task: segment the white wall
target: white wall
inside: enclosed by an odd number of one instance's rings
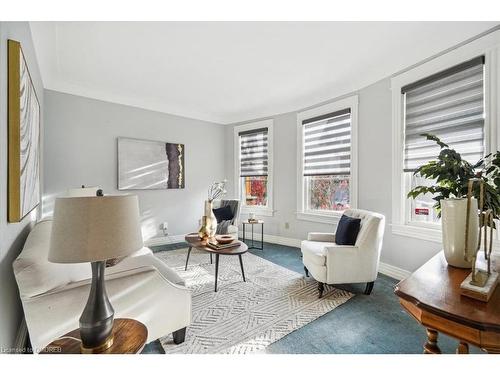
[[[44,94],[43,87],[34,49],[29,26],[27,22],[0,22],[0,245],[0,348],[8,349],[12,347],[23,315],[22,309],[12,269],[12,263],[19,253],[24,243],[25,239],[38,215],[38,209],[33,211],[19,223],[7,223],[7,168],[8,164],[7,137],[7,100],[7,40],[12,39],[20,42],[26,59],[27,63],[43,113]],[[43,120],[42,118],[41,135],[43,140]],[[42,145],[41,153],[43,157],[43,145]]]
[[[390,224],[392,220],[392,133],[392,106],[390,84],[390,79],[386,79],[359,91],[358,143],[359,155],[358,163],[359,173],[358,177],[359,185],[358,205],[361,208],[382,213],[386,216],[386,230],[381,258],[383,262],[412,272],[441,250],[441,244],[434,242],[424,241],[392,234]]]
[[[223,148],[224,128],[220,125],[102,101],[46,90],[45,95],[45,153],[44,168],[45,176],[43,214],[48,215],[52,213],[54,196],[65,193],[68,188],[84,185],[91,186],[99,185],[106,194],[117,193],[132,193],[138,195],[142,216],[145,239],[160,235],[160,223],[168,221],[170,235],[179,235],[198,230],[198,222],[203,212],[203,202],[206,198],[207,187],[214,181],[224,179],[224,153]],[[185,189],[117,191],[117,137],[129,137],[185,144],[185,161],[186,185]]]
[[[440,250],[440,244],[392,234],[390,226],[392,212],[391,135],[392,112],[391,105],[390,79],[388,78],[355,92],[359,97],[358,124],[358,182],[358,207],[382,213],[386,216],[387,222],[381,261],[405,270],[413,271]],[[296,130],[297,112],[293,112],[274,116],[274,194],[273,203],[276,211],[273,217],[264,217],[266,234],[297,239],[305,239],[308,232],[315,231],[335,232],[335,226],[296,219],[297,206],[296,202],[297,192],[296,180],[297,160],[297,147]],[[233,179],[234,171],[234,149],[226,149],[226,174],[231,184],[229,188],[232,194],[234,193]],[[234,124],[226,129],[226,144],[232,144],[233,127],[240,124]],[[289,229],[285,228],[285,222],[289,222]]]

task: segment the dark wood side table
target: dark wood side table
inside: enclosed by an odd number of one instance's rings
[[[106,350],[98,354],[135,354],[140,352],[143,348],[146,342],[148,333],[146,326],[142,323],[133,319],[123,319],[119,318],[114,320],[113,331],[113,344]],[[50,343],[39,354],[81,354],[79,329],[75,329]]]
[[[240,241],[239,241],[239,246],[227,249],[217,250],[211,248],[206,246],[206,242],[203,241],[199,238],[197,233],[190,233],[185,236],[185,240],[189,245],[188,253],[186,260],[185,269],[187,269],[190,254],[193,247],[199,250],[204,251],[210,253],[210,255],[215,254],[215,292],[217,292],[218,275],[219,263],[219,255],[238,255],[240,264],[243,281],[246,282],[244,271],[243,263],[241,255],[247,252],[248,248],[246,244]]]
[[[465,296],[460,295],[460,284],[470,274],[471,270],[452,267],[446,263],[443,252],[440,252],[406,279],[397,284],[395,291],[403,308],[422,325],[427,329],[427,341],[424,345],[424,353],[433,354],[441,353],[438,344],[438,332],[446,334],[457,339],[459,343],[456,353],[465,354],[469,352],[469,344],[476,346],[489,353],[500,353],[500,287],[497,287],[489,301],[485,303]]]
[[[264,249],[264,222],[263,220],[259,220],[253,221],[245,220],[247,221],[242,221],[243,231],[243,242],[245,242],[246,229],[246,225],[250,225],[251,227],[251,246],[249,246],[249,249],[253,249],[262,250]],[[254,225],[261,225],[261,243],[260,247],[258,247],[254,246]]]

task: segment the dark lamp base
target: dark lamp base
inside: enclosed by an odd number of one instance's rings
[[[105,261],[91,262],[92,270],[92,281],[91,288],[86,306],[79,320],[81,343],[82,350],[99,351],[105,350],[111,346],[113,342],[113,338],[112,333],[114,317],[114,311],[106,292],[104,275],[105,271]]]
[[[113,335],[110,335],[103,344],[93,348],[89,348],[85,347],[81,343],[80,350],[82,354],[96,354],[101,353],[105,351],[111,347],[113,345],[114,337]]]

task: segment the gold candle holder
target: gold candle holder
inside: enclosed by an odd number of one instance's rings
[[[467,261],[472,261],[472,273],[461,283],[461,294],[482,301],[488,301],[496,286],[498,281],[498,273],[491,271],[491,256],[493,240],[493,220],[494,218],[492,209],[484,210],[484,181],[477,178],[468,180],[467,205],[465,239],[465,246],[464,259]],[[479,235],[478,243],[471,256],[469,255],[468,246],[469,221],[473,188],[476,182],[478,182],[480,191],[479,204],[479,229],[483,228],[483,236]],[[478,253],[481,249],[481,239],[484,235],[484,258],[487,264],[487,270],[480,269],[477,264]],[[489,243],[488,242],[488,227],[490,228]]]

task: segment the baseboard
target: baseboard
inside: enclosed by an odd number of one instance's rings
[[[155,237],[148,239],[144,241],[144,245],[148,247],[151,246],[158,246],[171,244],[184,242],[185,235],[174,235],[170,236],[165,236]]]
[[[398,280],[401,280],[407,277],[412,273],[408,271],[391,265],[386,263],[380,262],[379,267],[379,272],[383,274]],[[300,248],[302,240],[298,239],[271,235],[265,234],[264,239],[265,242]],[[242,237],[242,231],[238,234]]]
[[[386,263],[380,262],[379,265],[379,272],[383,274],[398,280],[401,280],[406,278],[412,274],[408,271],[391,265]]]
[[[287,246],[300,248],[301,243],[301,239],[290,238],[279,236],[264,234],[264,242],[265,242],[282,245]],[[256,236],[254,237],[256,241],[260,241],[260,234],[256,234]],[[239,232],[239,237],[241,238],[243,237],[242,232]],[[248,236],[246,239],[248,240]]]
[[[379,272],[383,274],[398,280],[401,280],[409,276],[411,272],[391,265],[386,263],[380,262],[379,267]],[[302,240],[293,238],[264,234],[264,242],[299,248]],[[174,235],[172,236],[155,237],[145,241],[145,246],[158,246],[176,243],[180,243],[184,242],[184,235]],[[260,240],[260,234],[257,234],[255,238],[256,242]],[[243,233],[240,230],[239,237],[243,238]]]
[[[166,236],[154,237],[144,241],[144,245],[148,247],[151,246],[158,246],[184,242],[185,235],[174,235],[170,236]],[[297,239],[284,237],[265,234],[264,237],[265,242],[300,248],[301,240]],[[260,241],[260,234],[256,234],[255,241]],[[242,238],[242,232],[239,232],[239,237]]]
[[[26,346],[28,334],[27,326],[24,317],[23,318],[18,328],[17,334],[14,343],[14,349],[15,347],[17,353],[23,353],[26,348]]]

